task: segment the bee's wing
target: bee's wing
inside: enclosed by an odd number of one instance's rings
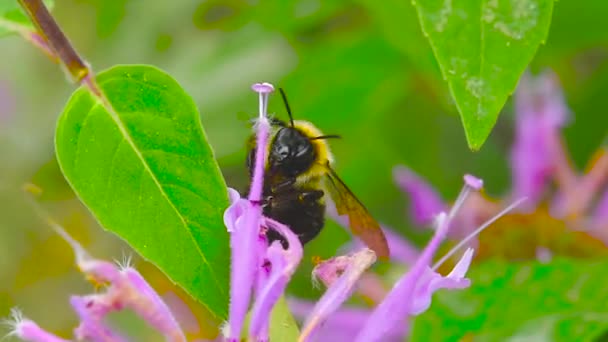
[[[352,192],[329,165],[326,165],[327,170],[325,183],[326,187],[335,203],[337,211],[339,215],[348,215],[350,228],[352,232],[362,240],[369,248],[373,250],[380,259],[388,259],[389,255],[389,248],[385,237],[378,223],[369,213],[365,207]]]

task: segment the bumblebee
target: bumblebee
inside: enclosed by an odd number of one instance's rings
[[[268,153],[265,162],[265,173],[262,204],[264,215],[284,224],[296,234],[303,245],[315,238],[324,226],[326,205],[324,196],[328,194],[335,203],[339,215],[348,215],[350,230],[371,248],[379,258],[388,258],[389,251],[386,239],[379,225],[371,216],[366,208],[340,178],[332,167],[334,161],[327,140],[340,137],[336,135],[325,135],[311,123],[306,121],[294,120],[284,90],[279,89],[289,118],[289,123],[275,118],[270,119],[272,128],[267,149]],[[256,150],[256,139],[253,135],[249,141],[249,149],[247,161],[250,177],[253,173]],[[279,240],[285,249],[289,246],[287,241],[274,230],[268,229],[267,236],[269,243]]]

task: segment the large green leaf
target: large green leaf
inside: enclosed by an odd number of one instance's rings
[[[16,33],[20,31],[36,31],[33,25],[18,3],[18,0],[2,0],[0,3],[0,37],[13,33]],[[54,4],[54,0],[44,0],[45,5],[50,9]]]
[[[300,335],[298,326],[292,314],[284,297],[281,297],[273,309],[271,314],[270,335],[270,341],[296,341]]]
[[[428,37],[444,77],[447,81],[456,105],[461,116],[469,146],[475,150],[480,148],[490,133],[505,102],[516,86],[519,78],[533,57],[538,47],[547,38],[553,6],[553,0],[419,0],[414,1],[423,30]]]
[[[98,83],[114,110],[109,112],[98,98],[82,87],[73,94],[59,120],[56,133],[56,153],[62,171],[78,195],[94,214],[102,226],[123,238],[144,257],[156,265],[220,318],[226,318],[229,263],[228,235],[224,226],[222,216],[228,202],[226,187],[202,128],[197,109],[192,100],[170,76],[150,65],[115,66],[97,76]]]
[[[558,259],[547,264],[541,264],[536,262],[518,263],[510,263],[502,261],[490,261],[474,267],[471,271],[472,287],[463,291],[441,291],[435,295],[431,308],[415,320],[413,330],[412,341],[455,341],[467,336],[473,336],[475,341],[505,341],[509,339],[523,341],[592,341],[600,335],[608,330],[608,290],[605,271],[608,267],[608,260],[592,261]]]
[[[297,341],[300,334],[298,326],[290,310],[287,302],[284,296],[281,296],[273,308],[271,313],[269,331],[270,341]],[[242,338],[246,339],[249,329],[249,325],[251,318],[251,310],[247,315],[242,334]]]

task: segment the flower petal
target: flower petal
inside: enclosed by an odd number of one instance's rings
[[[350,307],[339,309],[329,316],[321,328],[320,327],[315,335],[317,341],[349,341],[354,340],[358,331],[368,318],[371,312],[367,309]],[[291,311],[295,318],[301,321],[310,314],[316,303],[293,298],[289,298],[288,303]],[[404,325],[398,325],[385,336],[385,341],[403,341],[407,330],[404,321]]]
[[[398,166],[393,169],[393,176],[396,182],[408,195],[410,199],[410,216],[414,223],[421,226],[431,223],[435,216],[445,209],[445,204],[439,195],[429,183],[404,166]]]
[[[471,263],[473,255],[473,249],[468,248],[452,271],[445,277],[434,271],[429,267],[427,267],[424,274],[417,283],[414,297],[409,312],[412,315],[417,315],[427,310],[430,306],[433,293],[440,289],[462,289],[470,286],[470,280],[465,278],[466,273]]]
[[[25,341],[36,342],[70,342],[70,341],[59,337],[39,327],[35,322],[23,317],[21,312],[16,309],[11,309],[11,317],[8,321],[11,331],[9,332],[9,336],[16,336]]]
[[[300,340],[307,340],[311,338],[330,315],[340,307],[350,296],[358,280],[361,276],[376,260],[376,255],[372,250],[365,248],[355,253],[350,256],[350,264],[344,269],[340,263],[339,266],[334,272],[342,274],[338,277],[329,277],[335,280],[317,303],[305,322],[301,331]],[[316,267],[323,267],[322,264]],[[328,264],[331,268],[331,263]]]
[[[252,204],[246,200],[242,200],[232,205],[242,205],[244,209],[241,216],[236,219],[230,236],[231,254],[231,285],[228,330],[229,336],[225,337],[238,340],[251,298],[252,291],[255,281],[257,270],[260,264],[261,253],[260,252],[259,235],[261,215],[261,207]]]
[[[269,275],[263,279],[259,293],[256,294],[257,297],[252,310],[252,316],[249,334],[257,340],[269,340],[268,329],[272,309],[280,297],[284,292],[288,282],[295,271],[301,260],[303,253],[302,246],[298,238],[288,227],[265,217],[263,225],[276,231],[286,239],[289,246],[288,250],[284,250],[280,242],[276,240],[267,250],[265,259],[268,261],[270,269]]]
[[[264,178],[264,173],[267,150],[266,148],[270,131],[270,124],[267,117],[268,95],[275,89],[270,83],[257,83],[252,86],[253,90],[259,94],[259,117],[256,124],[256,146],[252,179],[247,203],[239,199],[234,192],[229,190],[233,204],[227,210],[224,217],[227,228],[230,233],[231,257],[231,273],[229,318],[227,328],[225,329],[226,337],[229,341],[237,341],[240,337],[243,323],[251,298],[252,290],[256,283],[256,275],[261,264],[264,246],[261,245],[260,234],[262,215],[261,203]]]
[[[535,79],[527,73],[523,76],[518,87],[515,98],[517,115],[516,119],[515,138],[511,153],[513,198],[529,197],[528,206],[534,206],[539,201],[551,176],[560,162],[562,150],[558,138],[559,130],[566,122],[568,115],[568,110],[566,106],[556,76],[552,73],[548,72]]]
[[[135,269],[128,267],[121,271],[125,279],[128,283],[130,291],[124,293],[120,300],[122,304],[129,307],[134,311],[149,324],[164,335],[168,341],[186,341],[185,337],[180,327],[169,308],[155,291]]]
[[[379,341],[400,321],[406,318],[411,309],[418,280],[423,277],[431,261],[434,254],[445,237],[447,233],[447,229],[449,225],[449,216],[442,212],[437,219],[437,228],[434,235],[421,254],[418,260],[406,274],[395,284],[393,288],[385,298],[374,310],[358,335],[356,340],[361,342],[374,341]]]
[[[79,296],[71,296],[70,301],[71,305],[77,313],[81,321],[79,326],[74,330],[74,334],[77,340],[86,340],[94,342],[127,342],[126,338],[111,330],[103,321],[102,312],[106,313],[110,311],[107,307],[100,310],[100,305],[96,305],[104,301],[92,302],[90,296],[83,297]]]

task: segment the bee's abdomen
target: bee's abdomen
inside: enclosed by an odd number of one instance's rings
[[[325,209],[325,205],[322,199],[323,195],[323,190],[317,190],[297,189],[293,188],[287,191],[267,197],[268,202],[264,209],[264,215],[286,225],[296,234],[303,245],[317,236],[320,232],[324,225]],[[283,237],[273,230],[269,230],[267,233],[269,244],[276,240],[280,241],[284,248],[288,248],[288,243]]]

